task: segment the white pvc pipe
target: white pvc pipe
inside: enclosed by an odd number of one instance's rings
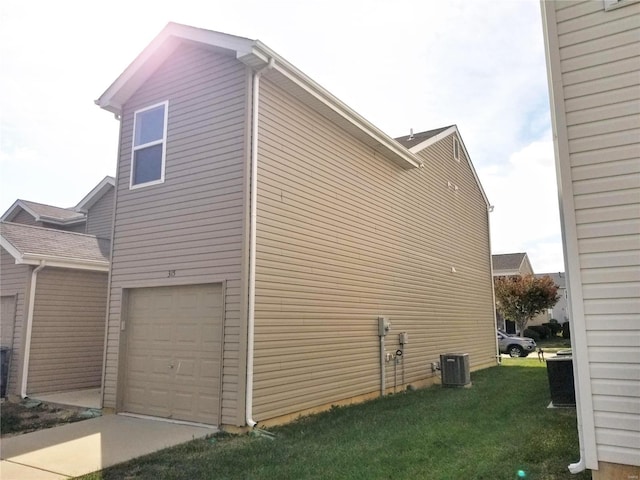
[[[37,281],[37,275],[45,266],[45,262],[41,261],[39,266],[36,267],[32,272],[30,284],[29,298],[25,332],[25,345],[23,355],[23,367],[20,394],[23,399],[27,397],[27,385],[29,365],[30,350],[32,333],[32,328],[35,304],[35,297]]]
[[[386,384],[385,369],[385,337],[382,335],[380,335],[380,362],[381,366],[380,379],[380,395],[383,396],[385,395]]]
[[[247,333],[247,362],[245,408],[245,420],[248,426],[254,427],[258,424],[253,418],[252,408],[253,398],[253,385],[255,314],[255,285],[256,263],[256,236],[257,214],[257,186],[258,164],[259,94],[259,78],[264,71],[273,67],[274,62],[271,58],[268,65],[253,73],[252,98],[251,152],[250,187],[250,238],[249,273]]]

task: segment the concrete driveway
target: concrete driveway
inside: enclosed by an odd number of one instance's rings
[[[206,436],[217,432],[217,428],[177,424],[151,419],[144,419],[118,415],[106,415],[100,417],[3,439],[0,442],[0,477],[4,480],[58,480],[87,474],[140,456]]]

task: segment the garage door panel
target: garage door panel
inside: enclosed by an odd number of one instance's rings
[[[223,315],[222,286],[211,285],[147,288],[130,290],[126,321],[127,327],[127,353],[125,357],[125,384],[123,398],[123,409],[130,412],[212,424],[218,422],[220,399],[220,381],[222,322]]]

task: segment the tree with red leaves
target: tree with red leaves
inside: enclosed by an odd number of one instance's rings
[[[497,309],[504,318],[515,322],[522,337],[528,322],[537,315],[554,306],[560,298],[557,294],[558,287],[549,275],[538,278],[533,275],[525,275],[523,276],[497,277],[494,281],[494,285]]]

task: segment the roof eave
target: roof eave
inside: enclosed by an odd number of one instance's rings
[[[58,256],[25,252],[22,252],[17,248],[7,239],[2,235],[0,235],[0,246],[3,248],[14,258],[15,264],[34,265],[40,265],[44,262],[47,266],[80,270],[86,270],[104,272],[108,272],[110,267],[110,262],[106,260],[93,260]]]
[[[134,60],[95,102],[100,107],[117,115],[121,114],[124,103],[153,73],[160,64],[185,40],[213,46],[224,50],[249,52],[254,41],[248,39],[229,35],[170,22]]]
[[[50,267],[66,268],[80,270],[86,270],[102,272],[108,272],[109,270],[110,262],[106,261],[92,260],[54,256],[32,253],[24,253],[20,261],[16,259],[16,263],[20,263],[32,265],[39,265],[43,262]]]
[[[414,154],[366,120],[273,51],[258,41],[174,23],[169,23],[165,28],[140,54],[95,102],[100,107],[117,115],[121,114],[124,103],[153,73],[158,66],[174,51],[182,41],[191,41],[217,49],[234,53],[237,59],[254,70],[266,66],[273,58],[273,70],[283,76],[316,100],[320,102],[332,113],[350,124],[354,130],[367,139],[367,144],[402,168],[409,169],[419,167],[422,163]]]
[[[269,59],[273,59],[272,69],[289,80],[313,98],[321,103],[337,116],[351,124],[369,139],[366,143],[403,169],[412,169],[422,166],[422,161],[398,142],[368,121],[297,68],[261,42],[256,39],[253,49],[247,54],[238,54],[238,59],[252,68],[261,68],[269,64]]]
[[[106,176],[103,180],[86,195],[74,208],[75,211],[83,213],[87,213],[88,209],[92,207],[109,189],[109,187],[115,187],[115,181],[114,177]]]

